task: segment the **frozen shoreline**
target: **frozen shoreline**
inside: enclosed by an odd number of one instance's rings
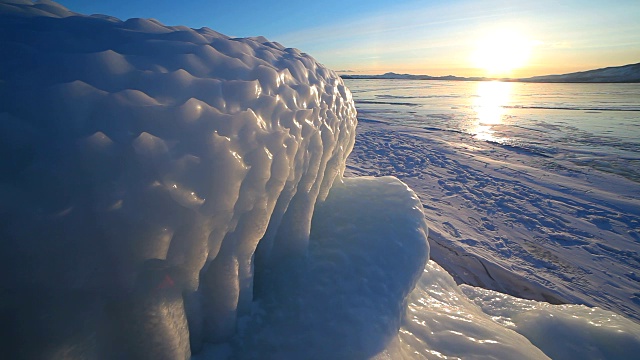
[[[487,288],[521,297],[555,303],[576,303],[605,308],[625,315],[636,320],[640,319],[640,293],[637,289],[640,273],[640,184],[619,176],[566,162],[540,157],[522,150],[474,139],[466,134],[393,125],[374,119],[375,113],[360,113],[355,147],[347,162],[346,176],[376,175],[394,175],[409,185],[420,196],[430,229],[431,258],[445,268],[458,282]]]
[[[557,302],[585,302],[599,292],[569,292],[570,280],[551,289],[543,280],[572,276],[578,282],[587,270],[602,287],[601,268],[560,262],[566,254],[540,245],[532,250],[527,236],[567,243],[567,251],[622,251],[599,259],[628,262],[611,273],[635,276],[637,254],[622,234],[605,245],[593,235],[582,242],[577,238],[595,229],[620,234],[637,225],[637,188],[609,176],[576,175],[569,186],[555,162],[547,174],[542,170],[551,159],[532,157],[519,148],[471,142],[462,134],[385,127],[362,120],[360,142],[354,157],[361,160],[352,172],[391,172],[414,184],[421,197],[395,177],[342,178],[356,136],[357,118],[352,94],[337,75],[307,55],[261,38],[233,39],[212,30],[165,26],[157,21],[78,15],[51,1],[10,0],[0,3],[0,27],[8,35],[0,37],[0,90],[1,162],[0,194],[2,267],[5,278],[0,308],[7,358],[282,359],[398,359],[450,358],[537,359],[634,359],[640,351],[640,325],[612,312],[579,306],[537,303],[478,288],[460,285],[429,257],[427,218],[432,222],[434,254],[461,279]],[[619,305],[633,284],[610,281],[621,289],[605,300]],[[627,198],[618,198],[585,182],[590,180],[629,192]],[[584,196],[568,192],[577,180]]]

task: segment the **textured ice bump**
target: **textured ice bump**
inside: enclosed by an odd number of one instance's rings
[[[3,318],[16,324],[31,321],[13,345],[37,358],[65,354],[105,354],[109,357],[186,358],[204,342],[227,341],[236,331],[237,319],[251,309],[255,263],[265,270],[280,259],[306,256],[314,205],[326,197],[335,179],[340,178],[354,141],[356,114],[351,95],[338,76],[305,54],[259,38],[233,39],[206,28],[197,30],[165,26],[155,20],[131,19],[124,22],[107,16],[86,16],[73,13],[52,2],[9,1],[0,3],[0,155],[1,273],[10,275],[3,284]],[[50,313],[58,313],[61,319],[40,327]],[[25,301],[36,294],[43,294],[39,301]]]

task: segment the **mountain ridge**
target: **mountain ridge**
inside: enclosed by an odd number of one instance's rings
[[[484,81],[495,80],[515,82],[563,83],[635,83],[640,82],[640,63],[636,63],[619,66],[615,66],[563,74],[546,75],[523,78],[503,78],[481,77],[461,77],[452,75],[442,76],[419,75],[407,74],[401,74],[390,72],[380,75],[359,75],[345,74],[339,75],[344,79],[395,79],[418,80],[439,80],[462,81]]]

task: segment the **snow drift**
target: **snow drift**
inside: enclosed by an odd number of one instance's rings
[[[533,345],[512,326],[492,320],[485,310],[469,300],[442,269],[428,260],[427,229],[418,197],[395,178],[342,179],[346,159],[353,146],[357,116],[350,93],[338,76],[307,55],[261,38],[233,39],[206,28],[167,27],[154,20],[132,19],[125,21],[102,15],[80,16],[50,1],[13,0],[0,2],[0,257],[0,269],[4,275],[0,309],[6,358],[149,358],[158,359],[215,358],[417,358],[430,356],[543,358],[544,341]],[[637,325],[625,323],[614,329],[611,338],[624,335],[624,344],[640,344]],[[547,341],[583,342],[569,333]],[[589,311],[575,312],[588,320]]]

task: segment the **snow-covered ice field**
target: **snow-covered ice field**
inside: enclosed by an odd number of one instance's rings
[[[639,154],[640,114],[640,87],[636,84],[611,84],[595,86],[580,84],[526,84],[377,81],[349,80],[359,112],[356,146],[348,161],[348,173],[355,175],[394,175],[409,185],[421,198],[430,229],[431,257],[451,273],[458,281],[529,298],[558,303],[578,303],[610,309],[635,319],[640,319],[640,184],[637,180]],[[527,97],[533,86],[551,88],[536,98]],[[537,109],[525,111],[508,109],[515,103],[522,107],[537,105]],[[504,86],[521,87],[512,90],[511,100],[504,93]],[[599,112],[579,110],[598,106]],[[568,109],[560,113],[558,102]],[[621,111],[602,110],[606,107]],[[486,93],[493,86],[494,93]]]
[[[508,359],[634,359],[640,351],[640,325],[613,312],[579,305],[553,305],[455,283],[461,281],[535,299],[598,305],[634,317],[637,222],[637,184],[623,178],[597,173],[571,178],[561,171],[544,172],[526,162],[530,155],[463,135],[384,124],[365,113],[358,126],[351,92],[337,75],[310,56],[261,37],[234,39],[209,29],[164,25],[153,19],[120,20],[106,15],[80,16],[51,1],[0,0],[0,273],[4,274],[0,295],[1,359],[388,359],[457,358]],[[343,176],[358,127],[360,134],[349,164],[349,177]],[[609,233],[611,241],[598,241]]]

